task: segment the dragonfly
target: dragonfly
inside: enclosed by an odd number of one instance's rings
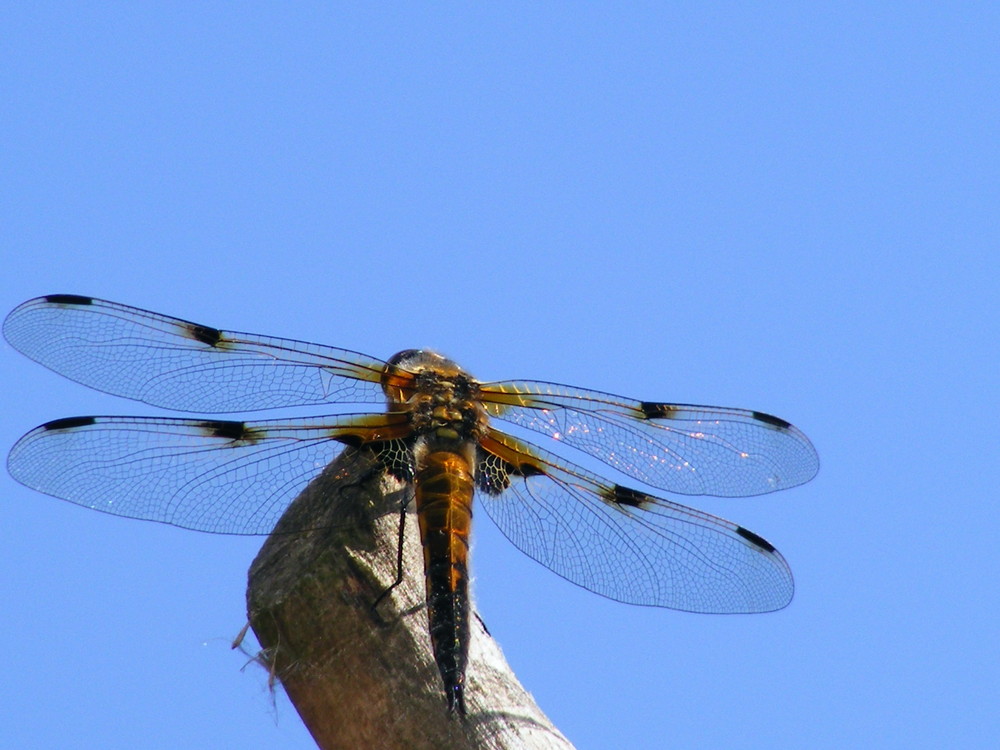
[[[743,526],[598,475],[562,456],[577,451],[646,486],[685,496],[750,497],[802,485],[816,475],[820,461],[808,437],[784,419],[760,411],[632,399],[593,390],[534,380],[479,381],[449,359],[428,350],[405,350],[385,360],[332,346],[225,330],[87,296],[56,294],[29,300],[8,314],[2,332],[13,347],[45,367],[94,389],[169,410],[215,414],[334,404],[384,404],[382,411],[246,421],[199,417],[91,416],[61,418],[38,426],[15,443],[8,457],[9,474],[29,488],[102,512],[214,533],[261,535],[270,533],[284,510],[320,471],[349,448],[369,451],[383,471],[410,487],[401,511],[414,502],[425,550],[425,590],[431,645],[450,711],[465,715],[465,675],[469,642],[468,551],[474,498],[516,548],[570,582],[616,601],[702,613],[757,613],[783,609],[792,599],[794,582],[787,562],[771,543]],[[495,427],[497,421],[543,436],[548,450]]]

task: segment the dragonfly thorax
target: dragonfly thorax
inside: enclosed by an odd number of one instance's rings
[[[435,448],[454,449],[478,441],[485,433],[489,418],[479,400],[479,383],[454,362],[434,352],[426,350],[405,350],[389,358],[382,382],[390,410],[409,412],[413,435]],[[406,378],[400,379],[401,372],[406,374]]]

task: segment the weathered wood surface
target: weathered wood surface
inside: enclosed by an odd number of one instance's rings
[[[406,490],[381,472],[367,453],[347,449],[291,504],[251,566],[247,596],[249,621],[263,649],[262,657],[281,683],[321,750],[348,748],[539,748],[564,750],[573,746],[555,729],[513,675],[497,645],[475,616],[471,623],[472,634],[466,693],[468,716],[449,715],[440,677],[431,652],[424,598],[422,556],[416,518],[408,514],[404,547],[404,581],[373,610],[372,604],[395,578],[400,504]]]

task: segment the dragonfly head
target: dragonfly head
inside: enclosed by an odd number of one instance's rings
[[[453,377],[457,375],[469,375],[461,367],[452,360],[434,351],[425,349],[408,349],[397,353],[388,359],[388,365],[392,368],[397,368],[415,374],[427,371],[432,371],[444,377]]]
[[[388,359],[381,381],[383,390],[390,403],[406,403],[418,389],[417,382],[422,374],[438,381],[453,381],[457,379],[472,380],[471,376],[453,361],[433,351],[424,349],[409,349],[398,352]]]

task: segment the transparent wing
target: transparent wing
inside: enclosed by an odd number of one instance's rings
[[[288,504],[344,449],[345,443],[363,442],[392,431],[392,415],[346,415],[334,417],[248,422],[170,418],[102,417],[78,417],[56,420],[35,428],[16,443],[8,456],[8,469],[15,479],[30,488],[99,511],[132,518],[156,521],[202,531],[233,534],[268,534]]]
[[[375,403],[385,400],[379,383],[384,361],[342,349],[286,339],[226,331],[103,300],[72,295],[51,295],[27,301],[11,312],[2,326],[4,334],[13,347],[56,373],[98,390],[169,409],[218,413],[326,403]]]
[[[511,542],[529,556],[570,581],[596,593],[618,601],[706,613],[750,613],[778,610],[790,602],[794,588],[791,572],[783,557],[766,540],[736,524],[676,503],[604,481],[581,468],[502,433],[493,430],[482,444],[479,502]]]
[[[539,381],[506,381],[481,385],[481,397],[490,414],[523,428],[541,433],[593,456],[616,469],[651,486],[681,494],[732,497],[757,495],[797,486],[815,477],[819,467],[818,455],[806,435],[784,420],[761,412],[733,408],[637,401],[610,394]]]

